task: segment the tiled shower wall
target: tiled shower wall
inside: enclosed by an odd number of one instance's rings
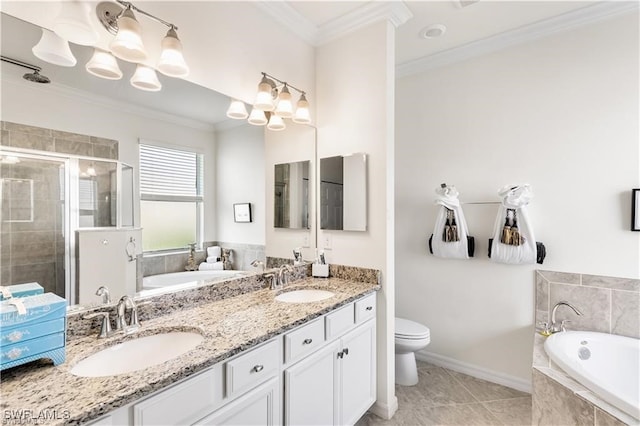
[[[563,306],[557,309],[556,321],[567,319],[571,321],[566,327],[571,330],[595,331],[639,338],[640,334],[640,280],[548,271],[536,271],[536,322],[548,322],[552,308],[560,301],[567,301],[580,310],[583,315],[579,317],[568,308]],[[537,425],[551,425],[568,424],[617,426],[638,423],[634,419],[604,401],[570,377],[549,359],[544,349],[545,338],[536,332],[534,336],[533,371],[533,397],[532,424]]]
[[[11,185],[3,181],[2,190],[2,217],[0,221],[0,285],[6,285],[38,281],[49,292],[54,292],[64,297],[65,285],[64,254],[64,237],[62,223],[64,205],[61,199],[61,184],[58,163],[34,160],[22,162],[15,165],[3,164],[0,167],[1,178],[33,180],[33,220],[16,222],[11,219],[12,206],[25,201],[23,195],[12,191]],[[0,147],[12,147],[40,151],[38,154],[59,153],[110,159],[118,159],[118,142],[113,140],[2,121],[0,125]]]

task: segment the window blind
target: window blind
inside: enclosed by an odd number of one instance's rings
[[[140,144],[140,190],[142,199],[158,199],[163,197],[185,199],[196,201],[202,201],[203,161],[202,155],[197,153],[143,144]]]

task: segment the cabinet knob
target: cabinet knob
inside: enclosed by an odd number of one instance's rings
[[[341,351],[337,353],[337,358],[342,359],[344,357],[344,353],[345,352]]]
[[[366,309],[366,311],[370,311],[374,308],[371,306],[367,306]]]
[[[347,348],[345,348],[341,351],[345,354],[343,355],[348,355],[349,353],[349,349]]]
[[[308,339],[304,339],[302,343],[304,344],[302,345],[307,345],[312,343],[312,339],[310,338],[306,338]]]
[[[253,367],[253,371],[257,373],[258,372],[262,371],[264,368],[264,366],[262,365],[257,365]]]

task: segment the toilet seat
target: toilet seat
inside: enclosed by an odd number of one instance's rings
[[[395,332],[394,334],[396,338],[404,339],[409,340],[420,340],[430,338],[430,332],[429,328],[423,325],[416,322],[401,318],[395,318]]]

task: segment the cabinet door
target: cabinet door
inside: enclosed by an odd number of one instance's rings
[[[280,379],[274,378],[208,416],[195,423],[197,425],[266,425],[270,426],[280,424]]]
[[[285,408],[284,421],[285,425],[331,425],[334,421],[334,394],[337,383],[336,373],[334,369],[334,361],[335,353],[339,347],[339,342],[335,342],[323,348],[315,354],[308,357],[284,371],[285,389]]]
[[[376,357],[375,320],[371,320],[344,336],[341,340],[341,351],[345,354],[337,361],[341,374],[340,417],[339,424],[353,424],[369,409],[376,399]]]

